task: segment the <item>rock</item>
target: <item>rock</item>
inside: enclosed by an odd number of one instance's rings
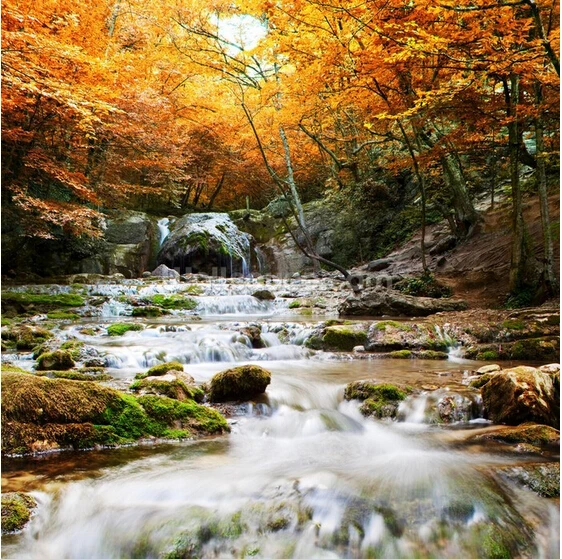
[[[556,498],[560,497],[560,462],[548,462],[550,463],[530,464],[506,468],[502,470],[504,476],[526,487],[540,496],[548,498]]]
[[[379,287],[365,289],[357,295],[348,297],[338,308],[339,314],[343,316],[380,316],[384,315],[397,316],[427,316],[438,312],[462,310],[467,308],[465,301],[457,301],[424,297],[417,297],[406,295],[400,292]]]
[[[541,448],[555,448],[560,446],[560,432],[555,428],[544,425],[527,423],[517,426],[503,427],[499,429],[474,436],[474,440],[478,441],[483,440],[491,440],[508,444],[525,445],[530,445],[538,450]]]
[[[543,365],[538,368],[541,372],[549,374],[555,374],[559,372],[560,370],[560,364],[556,363],[552,363],[554,364]]]
[[[490,344],[480,344],[469,346],[465,353],[465,357],[469,359],[486,360],[520,360],[543,361],[553,361],[559,358],[560,354],[560,340],[559,336],[550,336],[552,337],[526,338],[511,342],[506,342]]]
[[[240,333],[245,336],[249,339],[253,348],[258,349],[266,347],[266,346],[261,336],[261,329],[256,326],[250,326],[240,330]]]
[[[248,400],[260,394],[264,393],[271,380],[271,373],[261,367],[254,365],[247,365],[232,368],[214,375],[210,382],[210,400],[213,402],[220,402],[240,400]]]
[[[32,496],[19,492],[9,492],[7,493],[2,493],[1,500],[1,527],[2,535],[20,531],[22,530],[29,520],[33,510],[38,505]]]
[[[204,391],[193,384],[194,382],[192,377],[183,373],[174,371],[160,376],[151,376],[135,381],[130,387],[131,390],[143,394],[154,394],[164,396],[181,401],[191,399],[201,403],[204,397]]]
[[[172,361],[153,366],[145,373],[141,373],[137,374],[135,378],[145,378],[151,376],[161,376],[166,374],[171,371],[183,372],[184,368],[182,363],[176,361]],[[191,382],[194,382],[193,378]]]
[[[42,353],[38,358],[37,363],[37,370],[68,370],[75,366],[75,363],[69,350],[56,350],[55,351]]]
[[[439,241],[429,250],[429,254],[433,256],[442,254],[454,248],[459,240],[454,236],[450,235]]]
[[[388,418],[395,418],[401,401],[405,399],[409,390],[407,389],[402,389],[395,385],[389,384],[378,384],[373,380],[368,381],[355,381],[348,384],[345,389],[344,396],[345,400],[362,400],[363,402],[360,408],[361,413],[365,416],[372,416],[379,419]]]
[[[325,328],[323,337],[322,338],[322,344],[324,349],[340,351],[352,351],[355,346],[364,346],[367,342],[367,334],[360,326],[350,325],[333,325]]]
[[[145,271],[142,273],[142,277],[144,278],[148,278],[152,276],[152,273],[149,271]]]
[[[151,272],[151,276],[156,277],[169,278],[178,279],[181,275],[175,270],[171,269],[164,264],[160,264],[156,269]]]
[[[531,367],[520,366],[512,369],[507,369],[491,375],[481,389],[484,406],[493,422],[511,425],[518,425],[525,422],[533,422],[555,427],[559,426],[559,396],[556,392],[552,377],[549,375]]]
[[[151,223],[150,219],[146,214],[139,212],[125,211],[118,214],[114,217],[107,220],[107,226],[104,235],[107,242],[123,245],[144,243],[151,234]]]
[[[2,328],[1,333],[2,340],[7,340],[9,345],[14,345],[16,349],[25,350],[30,350],[54,336],[50,331],[40,327],[25,325],[20,326],[12,326]]]
[[[496,364],[490,364],[492,365],[487,365],[479,368],[476,372],[477,374],[481,375],[483,374],[496,372],[501,370],[501,369],[500,365]]]
[[[131,443],[147,437],[192,437],[197,432],[207,435],[229,430],[225,420],[217,411],[189,400],[183,402],[162,396],[147,395],[136,398],[96,383],[62,379],[49,379],[30,374],[3,372],[1,378],[2,453],[10,455],[34,453],[57,449],[89,449],[98,446],[112,446]]]
[[[251,236],[240,231],[226,213],[199,213],[185,215],[176,222],[162,246],[158,257],[158,261],[172,267],[180,266],[180,274],[190,271],[194,273],[205,273],[213,275],[247,275],[249,271],[252,250],[251,245],[252,240]]]
[[[366,349],[365,350],[365,346],[361,345],[359,345],[354,347],[353,348],[353,352],[356,353],[365,353]]]
[[[276,298],[274,294],[271,291],[267,290],[258,290],[252,294],[253,297],[261,301],[268,301],[273,300]]]
[[[372,272],[377,271],[379,271],[388,268],[392,262],[392,260],[388,259],[378,259],[368,263],[367,268],[367,270]]]

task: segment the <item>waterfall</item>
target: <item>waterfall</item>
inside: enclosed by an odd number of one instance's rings
[[[159,231],[159,246],[161,247],[165,240],[168,236],[170,232],[169,227],[169,219],[167,218],[161,218],[157,223]]]

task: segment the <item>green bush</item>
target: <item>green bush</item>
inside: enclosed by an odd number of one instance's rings
[[[439,283],[431,272],[425,272],[419,276],[407,278],[405,278],[394,285],[394,288],[406,294],[414,296],[420,296],[436,298],[447,298],[451,296],[452,292],[450,288]]]

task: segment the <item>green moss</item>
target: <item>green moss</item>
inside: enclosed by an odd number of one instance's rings
[[[141,324],[131,323],[114,323],[107,328],[107,334],[110,336],[120,336],[124,334],[129,331],[138,331],[143,330],[143,326]]]
[[[213,376],[210,383],[210,399],[214,402],[219,402],[249,399],[264,392],[271,381],[271,373],[261,367],[254,365],[245,365],[226,370]]]
[[[69,340],[60,345],[60,349],[69,351],[73,359],[77,360],[80,356],[81,350],[84,346],[84,342],[77,340]]]
[[[408,331],[412,329],[410,325],[400,322],[390,320],[377,322],[374,326],[377,330],[384,331],[389,327],[397,329],[403,331]]]
[[[478,389],[485,385],[492,378],[493,374],[487,373],[486,373],[471,381],[469,384],[470,387]]]
[[[411,390],[407,388],[402,389],[395,385],[391,384],[377,384],[367,381],[355,381],[348,384],[345,389],[344,396],[346,400],[356,399],[361,400],[371,399],[376,400],[396,400],[400,401],[406,398],[407,394]]]
[[[524,322],[520,320],[509,319],[502,322],[501,326],[506,329],[513,330],[524,330],[526,326]]]
[[[114,377],[108,374],[100,374],[96,375],[88,374],[83,373],[74,371],[56,371],[52,373],[54,378],[60,378],[78,381],[105,381],[110,380]]]
[[[310,349],[317,350],[319,350],[323,349],[323,342],[321,337],[314,335],[310,337],[305,341],[304,346]]]
[[[197,285],[190,285],[184,290],[183,291],[188,294],[198,296],[203,294],[204,290],[201,286]]]
[[[77,294],[59,294],[55,295],[45,294],[36,294],[24,292],[23,293],[7,292],[2,292],[1,297],[3,303],[18,303],[25,306],[30,304],[37,305],[50,306],[54,307],[59,306],[65,306],[74,307],[83,306],[85,302],[84,298]]]
[[[137,307],[133,308],[132,313],[132,317],[158,317],[164,314],[165,311],[158,307],[154,306],[145,306],[141,307]]]
[[[56,350],[52,352],[44,352],[38,357],[37,364],[37,370],[67,370],[72,368],[75,364],[70,351],[64,350]]]
[[[221,433],[230,430],[224,418],[220,413],[213,409],[196,403],[190,400],[181,402],[173,399],[156,396],[146,395],[138,398],[138,401],[145,411],[147,415],[153,422],[153,433],[158,435],[157,431],[162,427],[164,431],[168,424],[180,420],[186,420],[189,426],[195,429],[206,433],[213,434]]]
[[[167,296],[159,294],[149,297],[148,299],[152,304],[165,309],[186,310],[194,310],[197,306],[197,301],[189,297],[184,297],[180,294]]]
[[[419,359],[436,360],[444,360],[448,359],[448,355],[446,352],[429,350],[422,350],[416,353],[416,357]]]
[[[494,361],[499,359],[499,356],[497,352],[490,350],[482,352],[481,352],[476,355],[476,359],[478,360],[485,361]]]
[[[50,379],[27,374],[13,373],[2,373],[2,450],[6,453],[26,453],[55,448],[91,448],[98,444],[111,445],[132,442],[146,436],[167,437],[171,432],[176,439],[178,430],[188,432],[196,431],[206,434],[214,434],[229,430],[225,420],[216,410],[199,405],[191,400],[183,402],[159,396],[143,396],[137,400],[134,396],[121,393],[93,382],[80,382],[63,379]]]
[[[1,497],[1,530],[3,534],[19,531],[25,526],[31,517],[31,513],[37,504],[34,498],[23,493],[9,492],[11,493],[3,493]]]
[[[194,386],[189,386],[180,380],[164,381],[145,379],[132,382],[129,389],[136,392],[141,390],[175,399],[183,400],[188,398],[200,402],[204,399],[204,390]]]
[[[17,325],[8,328],[1,333],[2,340],[7,340],[15,343],[15,348],[23,350],[30,350],[44,342],[54,335],[48,330],[41,327],[25,325]]]
[[[2,373],[7,373],[11,372],[18,373],[31,374],[30,372],[23,369],[12,364],[8,362],[3,362],[1,365],[1,369]]]
[[[55,320],[75,320],[80,318],[79,314],[62,311],[56,311],[58,312],[53,312],[47,313],[47,317],[50,319]]]
[[[289,309],[295,309],[300,308],[301,304],[302,303],[298,300],[291,301],[288,306]]]
[[[146,373],[146,376],[161,376],[171,371],[183,371],[183,364],[179,362],[175,361],[171,361],[151,367]]]
[[[394,351],[389,353],[389,357],[391,358],[400,359],[408,359],[412,357],[412,352],[408,350],[397,350],[399,351]]]
[[[339,325],[337,326],[331,326],[326,328],[322,341],[324,345],[327,349],[334,349],[344,351],[351,351],[355,346],[364,345],[368,342],[366,331],[360,330],[343,325]]]
[[[511,347],[511,358],[519,360],[557,361],[560,359],[559,348],[559,338],[531,338],[514,342]]]

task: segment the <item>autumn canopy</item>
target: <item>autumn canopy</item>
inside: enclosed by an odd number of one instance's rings
[[[2,1],[2,182],[4,210],[16,216],[26,237],[55,238],[62,235],[97,235],[103,210],[116,207],[155,208],[163,211],[243,207],[247,196],[255,208],[295,188],[304,200],[335,193],[364,209],[384,198],[399,202],[404,183],[415,184],[415,199],[420,212],[433,211],[448,219],[457,236],[467,235],[480,218],[474,208],[474,194],[493,189],[502,177],[511,181],[514,227],[513,285],[523,281],[525,254],[519,176],[522,165],[536,169],[538,196],[559,158],[559,4],[545,0],[372,0],[215,1],[65,0]]]

